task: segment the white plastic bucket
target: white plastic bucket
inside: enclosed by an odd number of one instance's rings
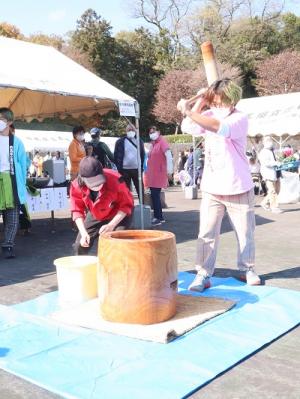
[[[56,266],[58,286],[60,305],[76,305],[97,297],[97,268],[98,258],[95,256],[70,256],[68,257],[59,258],[54,261],[54,265]]]

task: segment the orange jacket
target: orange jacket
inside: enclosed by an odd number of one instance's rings
[[[73,174],[77,174],[79,170],[79,164],[82,158],[86,157],[86,153],[83,144],[78,141],[79,140],[73,139],[70,144],[69,147],[68,152],[69,150],[69,156],[71,165],[71,169],[70,173]]]

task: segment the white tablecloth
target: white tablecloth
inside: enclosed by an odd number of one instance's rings
[[[281,187],[280,192],[278,196],[278,200],[280,204],[282,204],[297,203],[300,199],[300,182],[298,173],[294,173],[285,171],[282,171],[283,178],[279,179],[281,180]]]

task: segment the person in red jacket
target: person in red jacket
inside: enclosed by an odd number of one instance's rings
[[[131,215],[134,204],[132,195],[120,174],[115,171],[108,169],[103,169],[101,163],[93,157],[85,157],[80,161],[79,168],[79,176],[71,183],[70,197],[72,217],[79,230],[77,237],[74,244],[75,255],[84,255],[88,253],[98,236],[106,232],[129,228],[131,221]]]

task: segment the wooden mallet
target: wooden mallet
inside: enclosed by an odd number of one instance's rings
[[[219,75],[215,54],[214,49],[212,43],[209,41],[205,41],[201,46],[201,51],[208,85],[209,86],[215,81],[219,79]],[[187,104],[192,104],[202,97],[205,91],[206,90],[201,90],[197,94],[187,100]]]

